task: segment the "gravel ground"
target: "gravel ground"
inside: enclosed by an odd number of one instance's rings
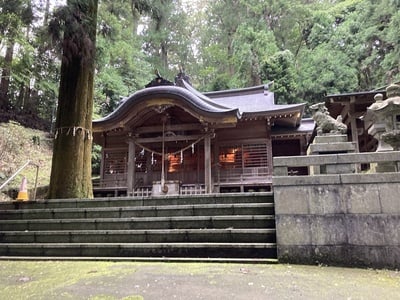
[[[399,271],[344,268],[321,266],[288,265],[278,264],[200,263],[144,262],[74,261],[5,261],[0,261],[0,299],[147,299],[216,299],[220,300],[253,299],[377,299],[400,299],[400,275]]]

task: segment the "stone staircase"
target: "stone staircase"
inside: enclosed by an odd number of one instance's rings
[[[182,196],[158,198],[110,198],[87,200],[50,200],[31,202],[0,203],[0,257],[87,257],[186,258],[261,259],[276,259],[276,241],[273,193],[257,194],[224,194],[204,196]]]

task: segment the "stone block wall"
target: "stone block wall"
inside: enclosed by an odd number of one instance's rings
[[[400,267],[400,173],[382,173],[380,174],[341,174],[306,176],[277,176],[273,178],[276,220],[278,258],[280,262],[312,264],[322,264],[396,269]]]

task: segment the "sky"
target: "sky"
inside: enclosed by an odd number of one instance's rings
[[[50,2],[51,4],[56,6],[57,5],[65,4],[66,2],[66,0],[51,0]]]

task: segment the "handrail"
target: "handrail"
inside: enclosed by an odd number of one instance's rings
[[[35,164],[29,160],[22,166],[8,179],[0,186],[0,190],[3,188],[11,181],[22,171],[27,167],[27,166],[32,165],[36,167],[36,173],[34,189],[34,193],[33,200],[36,200],[37,187],[38,175],[39,169],[39,165]]]

